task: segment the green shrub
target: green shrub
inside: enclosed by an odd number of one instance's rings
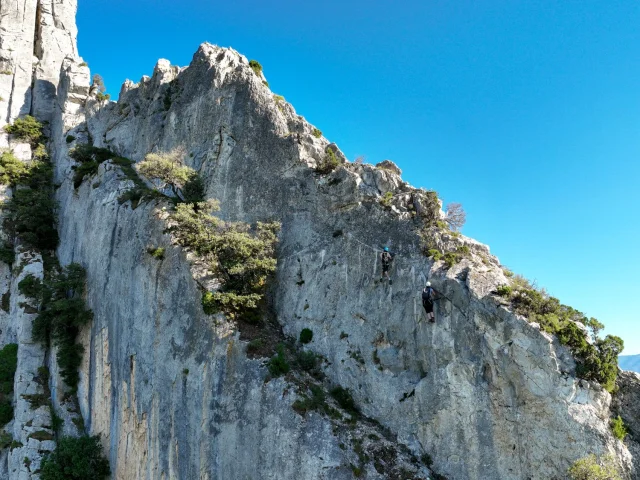
[[[184,202],[189,203],[197,203],[205,201],[205,193],[206,193],[204,181],[199,174],[192,174],[185,184],[182,190],[183,198]]]
[[[391,207],[391,203],[393,199],[393,193],[389,191],[388,191],[380,198],[379,203],[386,208],[390,208]]]
[[[615,459],[612,455],[606,455],[599,460],[596,456],[592,454],[587,457],[578,460],[569,468],[568,473],[572,480],[622,480],[621,474],[616,464]]]
[[[507,297],[511,296],[512,292],[512,288],[510,286],[506,285],[501,285],[496,288],[496,294],[500,296]]]
[[[161,247],[150,247],[146,250],[151,256],[159,260],[164,259],[165,249]]]
[[[251,340],[247,346],[247,353],[256,353],[261,349],[263,348],[265,343],[263,339],[259,338]]]
[[[21,140],[25,140],[32,144],[36,144],[42,136],[42,124],[33,117],[27,114],[25,117],[16,119],[13,124],[4,126],[5,131]]]
[[[300,333],[299,337],[299,341],[304,344],[307,344],[311,342],[313,337],[313,331],[307,328],[304,328]]]
[[[98,169],[100,164],[107,160],[114,158],[116,155],[108,149],[104,148],[95,147],[89,144],[79,144],[74,149],[69,152],[69,156],[80,164],[73,167],[74,171],[74,188],[78,188],[81,184],[85,176],[92,176],[98,173]]]
[[[14,377],[17,366],[17,360],[18,344],[6,344],[0,351],[0,396],[10,394],[13,390]]]
[[[316,354],[310,351],[302,351],[297,354],[296,361],[299,368],[304,371],[310,371],[314,369],[316,365],[317,358]]]
[[[77,138],[74,136],[69,134],[69,135],[66,136],[66,143],[70,143],[72,142]]]
[[[454,265],[460,261],[460,257],[458,253],[452,252],[446,252],[443,257],[443,259],[447,267],[447,268],[451,268]]]
[[[322,131],[317,128],[313,128],[312,133],[313,136],[317,138],[321,138],[322,134]]]
[[[14,196],[4,204],[6,215],[4,221],[5,228],[14,235],[18,235],[26,246],[40,250],[54,250],[58,243],[58,234],[55,225],[55,202],[51,199],[49,190],[18,189],[14,192]]]
[[[0,154],[0,184],[14,186],[20,182],[29,172],[29,168],[27,164],[17,159],[11,151],[5,151]]]
[[[0,429],[12,420],[13,416],[13,408],[11,402],[15,373],[17,366],[17,360],[18,344],[6,344],[0,351]]]
[[[42,281],[31,274],[27,274],[18,284],[18,288],[20,292],[24,295],[33,299],[39,299],[42,292]]]
[[[71,437],[63,437],[58,441],[56,449],[42,461],[40,477],[43,480],[60,480],[64,479],[75,480],[97,480],[106,478],[111,474],[108,461],[103,455],[99,437],[82,436],[77,438]]]
[[[13,418],[13,408],[10,400],[6,399],[2,399],[4,400],[0,400],[0,428],[10,422]]]
[[[448,228],[447,223],[441,220],[437,220],[439,221],[436,221],[436,225],[439,229],[443,230],[447,230]]]
[[[326,402],[326,396],[321,387],[314,385],[310,386],[311,396],[303,395],[301,399],[296,400],[292,405],[292,408],[299,414],[304,416],[308,411],[312,411],[314,410],[324,412],[329,414],[332,413]]]
[[[284,351],[284,347],[281,343],[277,348],[277,354],[269,360],[267,365],[270,373],[273,377],[277,377],[286,374],[290,371],[290,366],[286,359]]]
[[[0,246],[0,261],[4,262],[10,266],[12,266],[15,260],[15,256],[14,247],[7,243],[2,243]]]
[[[78,264],[71,264],[58,272],[52,272],[51,277],[45,284],[43,290],[43,302],[41,311],[33,322],[33,340],[48,344],[51,339],[58,348],[57,353],[57,359],[61,375],[68,386],[75,392],[79,378],[78,369],[82,361],[83,347],[75,342],[81,327],[90,322],[93,317],[91,310],[87,309],[83,299],[85,276],[84,269]]]
[[[597,332],[602,328],[602,324],[595,319],[589,319],[582,313],[568,306],[561,304],[558,299],[548,295],[542,290],[537,290],[526,278],[514,274],[512,281],[511,307],[515,312],[528,318],[530,322],[538,323],[544,331],[557,336],[561,344],[568,346],[577,362],[576,373],[578,377],[597,382],[610,392],[614,391],[618,367],[617,358],[624,346],[622,339],[616,336],[609,335],[603,339],[597,337]],[[587,334],[574,322],[580,322],[593,330],[594,344],[590,344],[587,340]]]
[[[202,301],[205,312],[210,314],[220,311],[235,316],[248,310],[255,309],[264,295],[268,278],[276,269],[275,249],[279,224],[258,222],[253,229],[242,223],[225,222],[210,213],[220,209],[216,201],[210,201],[206,203],[186,204],[177,204],[175,213],[171,216],[174,226],[170,229],[179,244],[202,258],[206,266],[221,282],[221,289],[216,292],[205,292]]]
[[[627,433],[624,423],[620,416],[616,417],[618,418],[613,418],[610,423],[613,434],[619,440],[623,441]]]
[[[429,249],[427,253],[428,256],[433,258],[435,262],[436,261],[439,261],[443,256],[441,252],[439,250],[435,249]]]
[[[181,149],[175,149],[166,153],[151,153],[146,155],[144,160],[137,164],[136,168],[139,173],[151,180],[158,191],[170,188],[174,196],[184,200],[183,189],[189,181],[195,181],[192,179],[198,175],[191,167],[184,165],[185,152]],[[191,186],[192,194],[194,188],[199,188],[200,186],[196,184]]]
[[[0,305],[2,309],[3,310],[8,313],[10,312],[10,299],[11,295],[10,290],[8,290],[3,294],[2,295]]]
[[[2,450],[10,446],[13,439],[12,435],[9,433],[5,431],[0,431],[0,450]]]
[[[340,161],[332,149],[328,149],[324,157],[318,164],[315,169],[316,172],[322,174],[326,174],[330,173],[336,169],[340,165]]]
[[[350,414],[354,415],[359,413],[350,391],[339,386],[337,386],[330,391],[331,395],[342,408]]]
[[[250,60],[249,63],[249,65],[252,69],[256,75],[260,76],[262,72],[263,69],[261,65],[258,61],[254,60]]]

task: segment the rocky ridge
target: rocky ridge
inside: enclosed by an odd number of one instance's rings
[[[613,453],[631,478],[638,478],[632,463],[638,449],[634,435],[624,444],[613,437],[609,428],[611,396],[598,385],[576,379],[574,359],[558,340],[512,312],[491,292],[509,281],[487,247],[466,237],[433,229],[430,236],[443,251],[466,250],[464,257],[450,268],[424,256],[419,231],[433,210],[434,195],[405,184],[393,163],[375,166],[346,163],[325,176],[313,171],[330,151],[342,161],[344,156],[281,97],[274,95],[242,54],[204,43],[186,69],[159,62],[152,77],[124,84],[118,103],[99,101],[89,91],[89,71],[72,49],[41,54],[40,58],[56,58],[61,72],[53,114],[38,106],[26,111],[51,121],[51,148],[58,188],[60,246],[57,253],[62,265],[77,261],[87,269],[87,301],[94,312],[94,322],[81,334],[85,350],[78,395],[86,432],[101,435],[115,478],[352,478],[355,474],[375,478],[428,478],[430,469],[453,479],[562,478],[571,462],[592,453]],[[136,207],[117,198],[133,185],[113,161],[102,164],[97,174],[74,189],[69,149],[87,141],[138,162],[149,152],[185,147],[188,163],[204,177],[208,197],[220,200],[224,219],[248,221],[278,220],[282,223],[277,273],[272,290],[274,313],[285,334],[295,338],[304,327],[315,333],[306,349],[322,355],[325,383],[348,388],[364,417],[351,428],[315,411],[301,415],[291,407],[305,392],[293,376],[266,381],[265,360],[248,355],[245,333],[235,323],[203,314],[190,260],[165,231],[166,203],[146,200]],[[16,377],[32,384],[40,366],[47,363],[52,371],[49,388],[67,434],[76,434],[53,355],[40,352],[29,368],[22,360]],[[17,341],[23,353],[31,338],[17,333],[29,319],[17,311],[2,316],[2,344]],[[419,292],[428,277],[442,294],[435,326],[424,322]],[[620,412],[633,430],[637,378],[622,374]],[[396,254],[392,286],[380,282],[379,249],[389,244]],[[7,465],[8,478],[34,478],[38,475],[15,465],[26,453],[11,451]],[[14,438],[26,437],[33,412],[14,419]],[[150,245],[166,246],[165,258],[159,261],[146,252]],[[13,292],[20,278],[6,271],[5,283]],[[76,38],[72,27],[61,38]]]

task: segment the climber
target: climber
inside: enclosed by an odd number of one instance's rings
[[[431,323],[435,322],[434,306],[434,302],[436,299],[437,292],[432,288],[430,281],[427,281],[425,287],[422,292],[422,298],[423,306],[426,312],[427,318]]]
[[[381,255],[382,269],[382,274],[381,281],[386,277],[389,281],[389,285],[392,285],[392,281],[389,276],[389,272],[394,254],[390,253],[389,248],[385,246],[383,251]]]

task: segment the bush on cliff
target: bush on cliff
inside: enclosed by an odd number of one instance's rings
[[[34,321],[32,334],[34,340],[47,344],[51,341],[58,347],[57,359],[61,375],[68,386],[75,392],[79,379],[78,369],[82,360],[83,348],[76,340],[80,328],[91,321],[93,317],[91,310],[87,309],[83,299],[85,275],[84,269],[79,264],[72,264],[57,272],[52,272],[43,286],[41,311]]]
[[[52,169],[48,163],[37,161],[30,166],[28,172],[21,178],[19,183],[31,188],[17,189],[12,197],[2,207],[5,213],[3,224],[6,231],[13,237],[18,236],[26,247],[41,250],[52,250],[56,248],[58,243],[58,234],[55,225],[55,201],[51,198],[52,192]]]
[[[24,117],[16,119],[13,124],[4,126],[5,131],[21,140],[24,140],[35,145],[42,137],[42,124],[29,114]]]
[[[578,460],[572,465],[568,471],[569,476],[571,480],[621,480],[621,475],[619,470],[612,455],[607,455],[599,459],[593,454]]]
[[[92,176],[97,173],[100,164],[107,160],[115,157],[116,155],[108,149],[104,148],[95,147],[89,144],[79,144],[74,149],[69,152],[69,156],[79,164],[74,167],[74,188],[78,188],[81,184],[85,176]]]
[[[22,180],[28,173],[29,169],[27,164],[17,159],[11,151],[5,151],[0,154],[0,184],[14,186]]]
[[[325,155],[322,159],[317,165],[315,169],[316,172],[322,174],[326,174],[330,173],[336,169],[341,163],[339,159],[334,152],[330,149],[328,149]]]
[[[13,390],[14,378],[17,366],[17,358],[18,344],[6,344],[0,351],[0,429],[13,418],[13,409],[11,399]]]
[[[56,449],[42,461],[40,476],[41,480],[97,480],[106,478],[111,474],[108,461],[103,455],[99,437],[82,436],[77,438],[71,437],[63,437],[58,441]]]
[[[220,289],[215,292],[206,292],[203,298],[203,307],[207,313],[223,312],[234,316],[256,308],[263,297],[266,289],[267,279],[276,269],[275,249],[280,225],[276,223],[258,223],[252,228],[247,224],[239,222],[226,222],[211,214],[219,210],[219,204],[215,201],[190,204],[178,204],[171,218],[173,224],[170,230],[180,245],[200,257],[209,271],[221,281]]]
[[[618,366],[617,359],[624,346],[623,341],[620,337],[608,335],[603,339],[598,337],[598,333],[604,326],[594,318],[588,318],[582,313],[571,307],[561,304],[558,299],[549,295],[542,289],[538,289],[522,276],[516,275],[512,277],[510,286],[501,286],[495,293],[509,300],[512,308],[515,312],[528,318],[530,322],[538,323],[543,331],[557,336],[558,340],[569,348],[577,362],[576,373],[580,378],[600,383],[607,391],[613,392],[617,375]],[[576,322],[583,324],[592,331],[592,340],[590,343],[587,333]]]
[[[203,189],[203,185],[200,184],[194,179],[198,177],[197,173],[190,167],[184,164],[184,160],[185,154],[184,150],[178,148],[166,153],[150,153],[146,155],[145,159],[136,165],[136,168],[139,173],[151,180],[157,190],[162,191],[168,188],[172,191],[173,195],[185,201],[185,195],[183,191],[188,185],[190,186],[189,193],[190,197],[194,196],[194,191],[199,187]]]

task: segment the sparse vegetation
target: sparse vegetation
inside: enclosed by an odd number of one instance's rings
[[[317,128],[314,127],[312,131],[312,135],[317,138],[321,138],[322,136],[322,131]]]
[[[341,407],[351,415],[358,415],[359,413],[350,391],[339,386],[337,386],[330,391],[331,395]]]
[[[461,204],[459,203],[450,203],[447,205],[446,212],[445,221],[451,230],[456,231],[460,230],[464,225],[466,221],[466,214]]]
[[[391,207],[391,203],[393,199],[393,193],[389,191],[388,191],[380,198],[379,202],[382,206],[386,208],[390,208]]]
[[[223,312],[231,316],[241,315],[257,308],[264,295],[268,278],[276,269],[275,249],[280,224],[258,222],[253,228],[243,223],[226,222],[211,214],[219,210],[219,204],[214,200],[204,203],[178,204],[171,218],[173,225],[170,229],[180,245],[198,255],[207,267],[221,282],[221,288],[214,292],[204,292],[203,305],[206,313]]]
[[[71,437],[64,437],[59,440],[56,449],[44,459],[41,465],[40,479],[45,480],[60,480],[64,479],[75,480],[97,480],[107,478],[110,474],[109,462],[103,455],[99,437],[82,436],[77,438]]]
[[[162,247],[150,247],[146,250],[151,256],[159,260],[160,260],[164,259],[165,249]]]
[[[313,337],[313,331],[308,328],[304,328],[300,333],[299,337],[299,341],[303,344],[307,344],[311,342]]]
[[[277,354],[269,360],[267,365],[270,373],[273,377],[276,377],[287,374],[290,370],[290,366],[286,359],[283,344],[279,344],[277,348]]]
[[[497,295],[505,297],[509,297],[512,293],[512,289],[510,286],[506,285],[502,285],[498,287],[497,286],[496,293]]]
[[[14,377],[17,366],[17,360],[18,344],[6,344],[0,351],[0,429],[13,419],[13,409],[11,401],[14,381]]]
[[[0,154],[0,184],[14,186],[24,179],[29,172],[29,166],[25,163],[17,159],[11,151],[5,151]]]
[[[69,156],[79,164],[73,167],[74,171],[74,188],[78,188],[86,176],[92,176],[98,173],[98,169],[100,164],[107,160],[115,157],[115,154],[108,149],[96,147],[88,144],[79,144],[74,149],[69,152]]]
[[[316,172],[322,174],[326,174],[330,173],[336,169],[341,163],[333,150],[328,149],[325,154],[322,160],[317,165],[315,169]]]
[[[530,322],[538,323],[543,331],[557,336],[561,344],[566,345],[571,351],[577,363],[576,372],[578,377],[597,382],[610,392],[614,391],[618,367],[617,359],[624,346],[622,338],[608,334],[604,339],[598,337],[598,332],[603,328],[602,324],[595,319],[586,317],[583,313],[563,304],[556,298],[548,295],[546,291],[537,288],[522,276],[512,275],[511,285],[499,287],[496,293],[509,300],[512,308],[515,312],[528,318]],[[593,343],[589,343],[586,332],[578,326],[576,322],[583,324],[592,331]]]
[[[249,65],[252,69],[256,75],[260,76],[262,72],[263,69],[261,65],[258,61],[254,60],[250,60],[249,63]]]
[[[0,246],[0,261],[1,261],[11,266],[15,260],[15,254],[14,249],[12,245],[7,243],[2,243]]]
[[[612,455],[606,455],[599,459],[593,454],[578,460],[572,465],[568,471],[571,480],[622,480],[621,474]]]
[[[617,415],[617,418],[613,418],[610,423],[613,434],[618,440],[623,441],[627,434],[627,430],[621,417]]]
[[[81,327],[91,321],[93,317],[92,311],[86,308],[83,298],[85,275],[84,269],[78,264],[71,264],[61,270],[50,272],[50,277],[43,286],[43,299],[41,309],[33,324],[33,340],[48,344],[51,340],[58,347],[56,356],[62,378],[75,394],[79,378],[78,369],[82,360],[83,346],[75,342]]]
[[[166,153],[153,153],[147,154],[144,160],[136,165],[136,167],[139,173],[151,180],[157,190],[162,191],[169,188],[174,196],[184,200],[183,189],[192,178],[197,176],[196,172],[190,167],[184,165],[184,160],[185,154],[184,150],[178,148]]]
[[[74,136],[69,134],[69,135],[66,136],[66,143],[71,143],[77,138]]]
[[[43,286],[41,280],[37,278],[31,274],[27,274],[18,284],[18,288],[21,293],[26,296],[35,299],[39,300],[41,296]]]
[[[26,141],[35,146],[42,137],[42,131],[43,125],[33,117],[27,114],[25,117],[16,119],[13,124],[4,126],[4,128],[7,133],[14,136],[19,139]]]

